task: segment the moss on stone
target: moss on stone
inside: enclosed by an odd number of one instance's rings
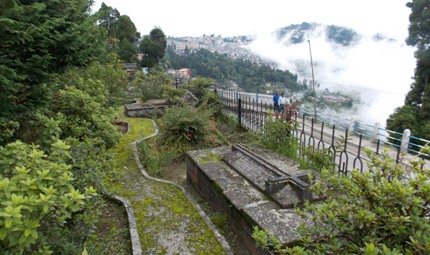
[[[193,254],[224,254],[223,248],[219,243],[214,234],[203,220],[194,206],[187,198],[183,192],[178,187],[168,184],[148,180],[144,178],[135,162],[131,147],[131,143],[136,140],[141,139],[153,133],[152,121],[147,119],[129,118],[123,118],[131,124],[131,130],[122,136],[117,146],[112,150],[113,162],[113,172],[106,181],[110,190],[126,198],[131,202],[137,221],[139,235],[144,254],[167,254],[170,246],[175,244],[175,240],[170,242],[170,238],[176,239],[178,235],[183,238],[177,242],[183,241],[184,245],[183,249]]]
[[[214,163],[221,161],[221,159],[222,159],[220,155],[212,152],[208,152],[208,153],[204,155],[197,158],[198,160],[201,164]]]

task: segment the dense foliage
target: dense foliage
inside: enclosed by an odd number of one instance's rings
[[[1,185],[0,226],[0,250],[7,254],[49,254],[81,254],[85,240],[98,217],[99,196],[88,199],[95,194],[94,189],[99,193],[106,192],[102,179],[110,169],[110,158],[107,149],[116,144],[119,134],[113,123],[115,117],[113,109],[122,103],[127,83],[127,75],[122,69],[122,65],[109,48],[109,39],[98,23],[98,17],[90,14],[91,0],[68,1],[58,0],[38,1],[17,1],[9,0],[0,2],[0,81],[0,181]]]
[[[208,78],[200,77],[196,77],[196,78],[189,81],[184,87],[184,88],[188,90],[196,96],[202,103],[203,99],[208,92],[209,87],[216,85],[215,80]]]
[[[178,108],[172,108],[167,110],[165,116],[162,117],[161,127],[163,131],[161,135],[162,142],[172,145],[187,145],[198,144],[204,142],[206,137],[208,133],[208,120],[212,112],[205,110],[198,110],[189,106],[185,106]]]
[[[68,221],[73,221],[72,214],[83,209],[86,202],[96,191],[92,188],[87,188],[83,194],[73,186],[73,176],[71,172],[71,166],[67,163],[70,157],[69,148],[63,141],[58,140],[51,146],[51,153],[47,155],[35,146],[29,146],[19,141],[0,148],[0,197],[2,206],[0,208],[0,249],[11,254],[19,254],[33,252],[41,254],[49,254],[49,241],[46,233],[52,231],[53,228],[66,225]]]
[[[265,65],[259,65],[250,61],[241,59],[234,59],[225,54],[213,53],[205,49],[201,49],[192,51],[187,54],[180,55],[175,52],[173,46],[168,46],[165,58],[167,65],[175,69],[186,68],[190,68],[194,75],[213,78],[218,82],[225,85],[229,84],[231,81],[236,83],[244,90],[250,92],[261,92],[265,91],[265,84],[270,83],[273,85],[277,85],[283,88],[287,88],[292,91],[296,91],[304,89],[297,80],[297,75],[294,75],[287,71],[277,70]]]
[[[0,69],[0,142],[13,141],[12,137],[17,136],[16,131],[25,129],[28,118],[36,108],[46,105],[49,100],[51,90],[47,83],[53,74],[60,73],[72,66],[85,66],[96,59],[100,59],[106,56],[103,40],[103,34],[90,14],[91,1],[87,0],[67,1],[21,1],[7,0],[2,2],[5,8],[0,8]]]
[[[143,54],[143,58],[140,62],[141,67],[153,67],[158,64],[158,63],[163,57],[165,53],[167,43],[166,38],[161,28],[156,27],[150,31],[150,35],[145,35],[140,43],[139,48]]]
[[[169,75],[162,71],[157,69],[152,69],[149,73],[145,75],[141,72],[139,72],[133,82],[134,95],[138,95],[144,101],[151,99],[158,99],[165,98],[164,94],[168,87],[172,87],[172,79]]]
[[[137,42],[140,37],[140,33],[138,33],[136,28],[134,24],[131,20],[129,16],[125,15],[120,15],[118,10],[106,5],[105,3],[102,3],[101,7],[96,15],[98,18],[99,26],[105,29],[109,37],[108,43],[110,49],[117,53],[124,62],[131,62],[136,60],[137,56]]]
[[[417,47],[415,54],[417,60],[415,72],[415,80],[405,99],[405,105],[396,109],[394,113],[390,115],[387,121],[387,127],[392,130],[402,132],[404,128],[409,128],[414,136],[430,139],[430,54],[430,32],[429,28],[430,24],[430,18],[429,0],[414,0],[406,4],[411,9],[409,31],[409,36],[406,41],[408,45]]]
[[[348,176],[338,174],[335,170],[328,169],[322,170],[320,179],[314,180],[312,189],[317,195],[328,197],[321,203],[306,204],[304,208],[298,211],[305,220],[300,227],[301,241],[300,246],[293,248],[282,247],[277,241],[261,232],[257,231],[255,236],[262,245],[271,246],[276,249],[279,254],[417,254],[430,254],[430,222],[429,218],[430,210],[428,204],[430,200],[430,185],[428,181],[430,177],[430,171],[421,169],[419,164],[415,164],[408,170],[398,164],[386,153],[381,157],[367,151],[371,161],[369,165],[370,171],[362,173],[356,169]]]

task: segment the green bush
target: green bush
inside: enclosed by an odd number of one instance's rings
[[[292,123],[280,121],[281,120],[270,120],[266,123],[264,132],[260,138],[260,143],[264,146],[286,156],[291,158],[296,159],[299,147],[297,139],[290,135],[294,127]]]
[[[184,87],[186,89],[193,93],[201,102],[202,100],[208,91],[208,88],[214,85],[215,85],[215,80],[208,78],[200,77],[196,77],[196,78],[189,81]]]
[[[202,101],[203,101],[200,107],[204,109],[211,109],[213,113],[214,117],[218,117],[222,115],[222,111],[223,105],[218,95],[213,92],[209,92],[207,93],[206,93]]]
[[[174,162],[174,161],[178,155],[176,148],[171,146],[163,146],[159,145],[154,142],[153,146],[158,148],[153,148],[145,141],[143,141],[138,144],[138,149],[140,158],[147,172],[151,175],[157,177],[162,177],[163,173],[161,172],[161,168],[165,167]]]
[[[172,87],[172,79],[169,75],[162,71],[155,70],[145,75],[141,73],[138,75],[133,83],[133,87],[141,93],[139,96],[145,101],[151,99],[159,99],[163,98],[164,91],[166,87]]]
[[[299,229],[300,241],[299,245],[293,249],[286,247],[276,247],[277,254],[404,254],[430,254],[430,209],[429,205],[430,197],[430,169],[421,169],[421,162],[416,162],[408,169],[399,164],[386,153],[381,156],[367,150],[366,151],[370,159],[369,171],[361,173],[357,170],[353,170],[350,176],[341,175],[331,168],[322,170],[319,180],[312,180],[312,190],[316,195],[328,197],[320,203],[305,204],[304,209],[297,209],[303,220]],[[270,248],[265,241],[270,239],[265,238],[260,232],[255,233],[263,247]]]
[[[311,146],[307,146],[307,147],[301,149],[302,156],[298,160],[302,168],[308,169],[312,169],[317,170],[329,168],[334,168],[333,156],[332,155],[330,150],[328,149],[318,149]]]
[[[181,105],[183,104],[183,100],[182,98],[185,93],[185,90],[182,88],[176,88],[170,85],[167,85],[163,86],[162,98],[167,100],[171,103]]]
[[[15,254],[34,252],[41,254],[49,254],[50,247],[47,238],[54,228],[64,229],[65,222],[73,218],[73,214],[83,209],[89,198],[95,195],[95,191],[92,187],[86,188],[84,193],[75,189],[72,184],[74,179],[70,170],[72,166],[65,164],[69,157],[69,146],[59,140],[52,144],[51,153],[47,155],[35,146],[30,146],[19,141],[0,148],[0,249]]]
[[[198,110],[189,106],[171,108],[167,110],[161,121],[161,140],[163,144],[170,145],[179,146],[196,145],[204,142],[208,133],[208,123],[211,112],[206,110]]]

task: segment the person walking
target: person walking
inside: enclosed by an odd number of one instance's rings
[[[279,112],[279,96],[277,92],[273,95],[273,110],[275,113]]]
[[[283,113],[284,112],[284,108],[286,103],[286,98],[284,97],[284,93],[282,93],[278,100],[278,102],[279,112]]]

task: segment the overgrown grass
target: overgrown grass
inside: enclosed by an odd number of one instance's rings
[[[223,137],[219,139],[227,142],[228,144],[233,143],[256,143],[259,139],[257,134],[253,133],[238,125],[236,118],[232,115],[228,116],[221,115],[216,117],[216,129],[219,130],[219,136]]]
[[[104,200],[105,202],[101,209],[101,214],[97,223],[94,233],[90,235],[86,243],[87,250],[89,254],[100,255],[106,254],[127,255],[132,253],[130,236],[127,219],[127,215],[123,206],[115,202],[108,200]]]
[[[266,122],[265,133],[261,136],[259,141],[261,145],[280,154],[288,157],[298,162],[301,169],[309,169],[320,170],[333,167],[333,161],[329,149],[320,149],[310,146],[303,147],[297,138],[291,135],[291,131],[295,128],[294,124],[278,120]]]

